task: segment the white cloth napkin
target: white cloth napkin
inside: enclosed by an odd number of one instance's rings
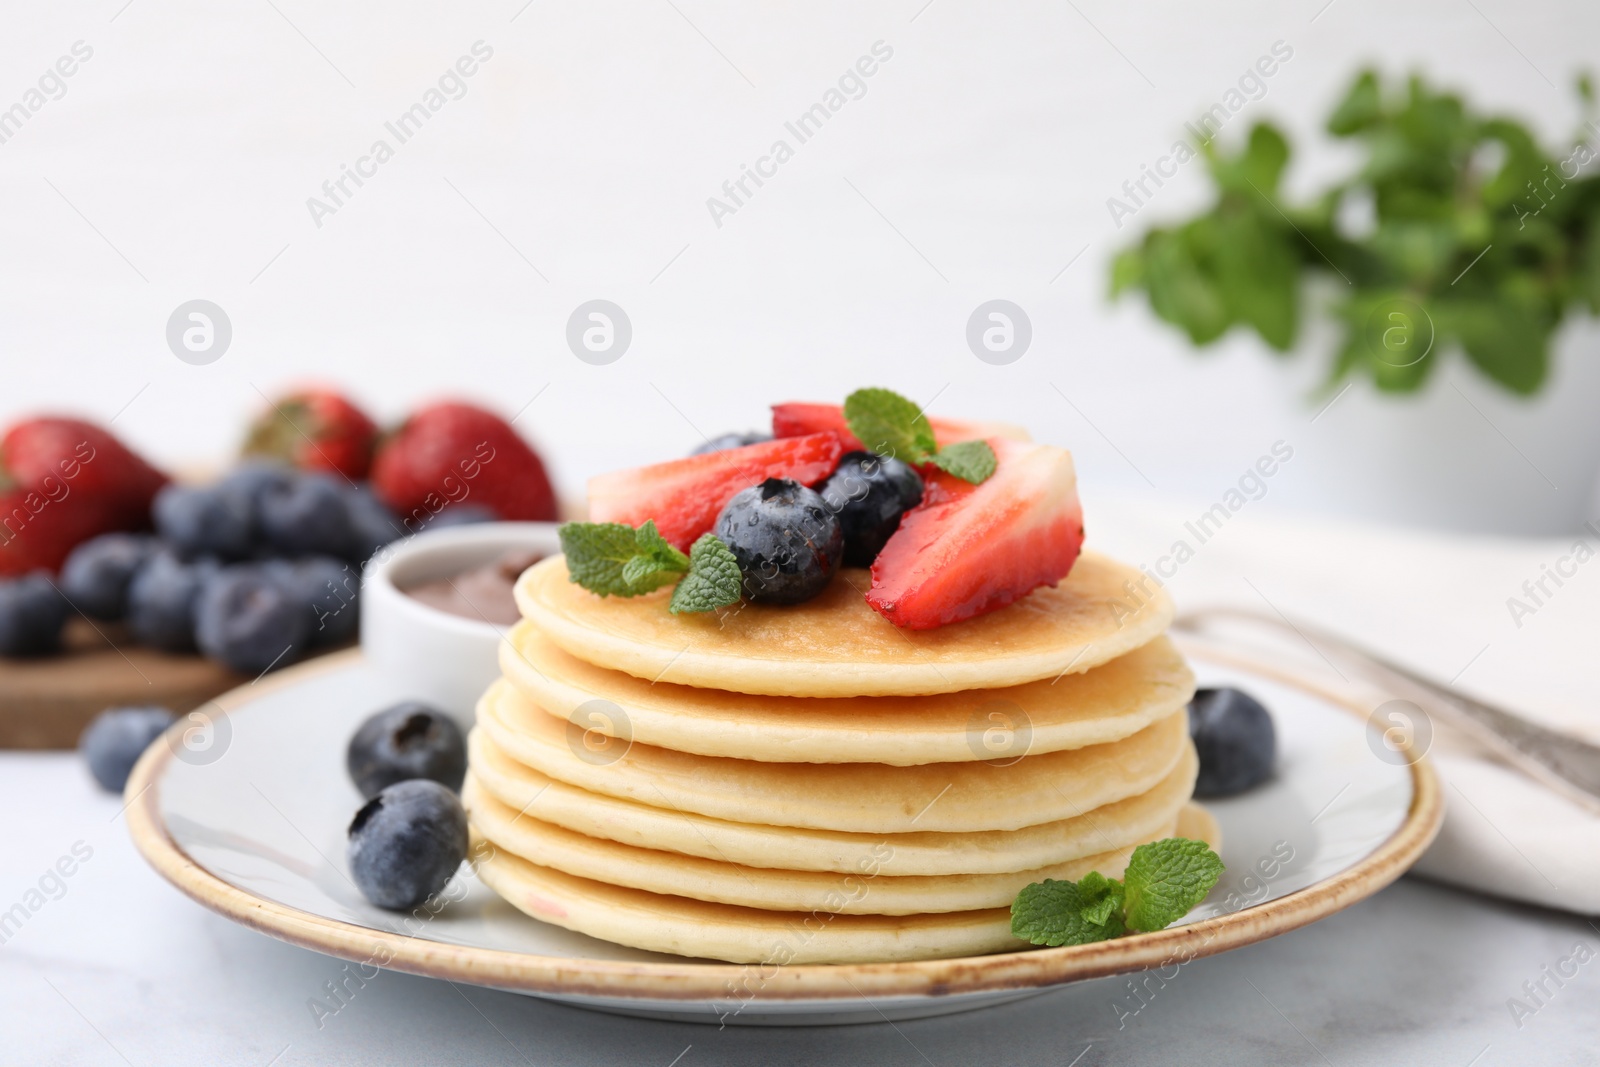
[[[1421,673],[1547,726],[1600,744],[1600,533],[1534,540],[1479,537],[1387,528],[1341,520],[1238,510],[1202,545],[1186,526],[1207,508],[1084,492],[1088,546],[1127,561],[1155,566],[1182,539],[1195,550],[1166,583],[1182,610],[1227,606],[1272,611],[1314,623]],[[1414,869],[1423,875],[1482,892],[1586,914],[1600,914],[1600,818],[1482,751],[1435,719],[1430,757],[1443,780],[1447,814],[1440,836]],[[1581,540],[1592,557],[1580,562],[1575,547]]]

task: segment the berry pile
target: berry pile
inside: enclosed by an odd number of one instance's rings
[[[268,461],[251,459],[208,486],[167,485],[156,496],[153,507],[155,534],[110,532],[81,543],[68,557],[54,586],[39,578],[66,607],[101,622],[124,622],[135,642],[173,653],[201,651],[240,672],[254,674],[295,661],[309,649],[351,640],[357,625],[361,566],[372,554],[407,531],[399,519],[363,485],[321,472],[300,471]],[[54,649],[61,627],[58,619],[52,628],[32,631],[33,652]],[[21,647],[0,645],[0,652],[19,654]]]
[[[773,407],[773,437],[733,433],[709,440],[689,457],[597,477],[589,485],[590,522],[562,526],[562,543],[571,580],[602,596],[638,596],[684,575],[668,606],[673,613],[711,611],[738,602],[795,605],[819,595],[842,567],[871,567],[867,603],[898,627],[927,630],[994,611],[1066,576],[1079,554],[1084,533],[1071,455],[1063,449],[1033,444],[1016,427],[927,418],[913,402],[884,389],[861,389],[839,405],[790,403]],[[737,568],[736,582],[721,581],[730,560]]]
[[[65,619],[77,612],[97,622],[123,623],[136,643],[175,653],[201,652],[244,674],[256,674],[291,663],[313,648],[344,643],[355,635],[362,565],[389,542],[422,529],[493,520],[547,520],[555,517],[554,493],[539,457],[502,418],[473,405],[445,401],[422,407],[381,440],[372,421],[346,399],[326,389],[299,390],[271,405],[246,436],[244,460],[219,480],[205,485],[174,484],[96,427],[72,420],[40,418],[7,432],[0,455],[0,504],[17,497],[15,517],[0,516],[0,598],[0,656],[40,656],[59,651]]]

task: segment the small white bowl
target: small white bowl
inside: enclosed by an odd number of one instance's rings
[[[365,658],[418,699],[448,712],[465,730],[474,725],[477,699],[499,675],[498,648],[505,628],[438,610],[408,595],[404,590],[490,563],[509,550],[526,550],[554,556],[560,552],[556,524],[539,522],[495,522],[452,527],[410,536],[381,549],[364,568],[360,621],[360,642]]]

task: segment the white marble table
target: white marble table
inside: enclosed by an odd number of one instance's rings
[[[116,799],[97,793],[74,755],[0,753],[0,809],[8,813],[0,858],[0,912],[22,902],[34,911],[0,946],[0,1063],[85,1065],[516,1064],[610,1064],[694,1067],[716,1064],[1076,1065],[1181,1063],[1382,1065],[1593,1064],[1600,1025],[1600,959],[1590,961],[1558,988],[1518,1026],[1506,1004],[1581,943],[1600,949],[1600,932],[1579,917],[1495,902],[1409,879],[1334,918],[1276,940],[1188,966],[1119,1031],[1115,1002],[1127,995],[1126,978],[1089,983],[1000,1008],[922,1022],[813,1029],[749,1029],[652,1022],[595,1014],[520,997],[386,972],[320,1026],[306,1004],[340,970],[336,961],[246,930],[193,904],[147,869],[127,838]],[[69,877],[46,877],[77,846]]]

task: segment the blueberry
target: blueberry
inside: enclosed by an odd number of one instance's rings
[[[360,564],[372,557],[377,551],[405,534],[405,530],[399,519],[376,495],[368,485],[346,486],[344,491],[351,527],[351,541],[347,557]]]
[[[163,488],[156,496],[153,505],[153,515],[158,534],[184,559],[212,556],[227,559],[241,559],[250,555],[253,544],[253,510],[249,497],[239,490],[219,485],[200,487],[171,484]]]
[[[258,507],[261,499],[266,492],[286,486],[298,476],[293,468],[276,461],[251,458],[239,463],[219,480],[218,487],[244,497],[253,509]]]
[[[1275,755],[1275,732],[1272,718],[1264,706],[1248,694],[1233,688],[1199,689],[1189,707],[1190,732],[1199,756],[1200,767],[1194,793],[1198,797],[1226,797],[1251,789],[1271,776]]]
[[[438,783],[424,779],[412,779],[387,786],[357,812],[348,830],[347,856],[353,879],[367,899],[379,907],[395,910],[412,909],[443,889],[465,858],[468,846],[467,817],[456,794]]]
[[[259,499],[258,521],[265,541],[280,553],[291,556],[314,554],[342,556],[350,552],[356,538],[345,491],[348,486],[330,475],[304,472],[285,483],[265,487]]]
[[[771,440],[771,433],[755,432],[735,433],[731,432],[709,439],[691,451],[689,455],[700,455],[733,449]]]
[[[428,779],[459,793],[467,766],[465,742],[457,724],[442,712],[423,703],[409,700],[379,712],[366,719],[351,739],[347,751],[347,767],[352,780],[364,797],[370,798],[394,783],[412,779]]]
[[[88,540],[75,547],[64,563],[60,577],[61,592],[74,607],[94,618],[109,621],[122,620],[127,610],[128,589],[134,575],[156,548],[155,539],[145,535],[122,533],[109,533]]]
[[[35,571],[18,578],[0,581],[0,656],[21,657],[48,655],[59,650],[61,632],[67,618],[68,606],[46,572]]]
[[[134,765],[146,748],[174,722],[176,717],[172,711],[162,707],[140,706],[107,709],[96,716],[80,736],[78,747],[94,778],[104,790],[121,794]]]
[[[733,552],[739,565],[747,598],[756,603],[795,604],[814,597],[824,589],[839,566],[843,551],[843,534],[839,520],[817,492],[789,480],[768,479],[761,484],[741,491],[730,500],[718,517],[714,530]]]
[[[844,534],[843,566],[868,567],[898,527],[902,514],[921,502],[924,484],[914,469],[897,459],[859,451],[843,455],[836,471],[819,490],[828,507],[837,514]]]
[[[201,588],[220,568],[215,560],[207,558],[186,562],[165,549],[154,553],[135,574],[129,586],[126,619],[130,631],[139,642],[158,649],[174,653],[191,652],[195,649],[195,605]]]
[[[295,595],[288,581],[280,574],[262,566],[244,564],[225,568],[204,583],[195,604],[195,639],[201,651],[243,674],[260,674],[271,667],[291,664],[310,643],[315,621],[308,605]]]
[[[336,645],[351,639],[355,634],[359,619],[360,573],[348,563],[332,557],[312,556],[291,562],[274,561],[265,565],[265,569],[285,585],[297,601],[310,612],[312,620],[311,641],[316,646]]]

